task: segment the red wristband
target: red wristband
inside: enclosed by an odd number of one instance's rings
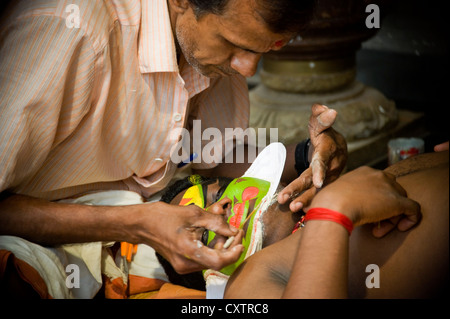
[[[345,215],[336,211],[331,210],[326,208],[315,207],[308,210],[307,214],[305,215],[304,222],[311,220],[323,220],[332,221],[340,224],[347,229],[350,236],[353,229],[353,224],[351,220]]]

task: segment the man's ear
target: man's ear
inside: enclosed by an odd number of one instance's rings
[[[185,13],[190,7],[190,4],[188,0],[168,0],[169,5],[171,9],[175,12],[179,14]]]

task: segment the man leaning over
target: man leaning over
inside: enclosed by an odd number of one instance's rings
[[[11,2],[1,21],[0,36],[0,192],[0,234],[20,237],[37,244],[47,246],[69,243],[104,241],[119,241],[148,244],[170,261],[178,272],[185,273],[207,268],[219,269],[237,260],[242,250],[239,240],[242,234],[229,226],[219,217],[193,206],[181,207],[160,203],[133,206],[101,207],[59,203],[55,201],[101,190],[130,190],[147,197],[163,189],[177,172],[177,164],[170,160],[171,150],[180,137],[173,133],[183,128],[192,129],[193,120],[201,120],[202,127],[216,127],[223,133],[226,128],[247,128],[249,115],[248,92],[245,77],[252,76],[263,53],[281,49],[307,21],[313,1],[285,1],[253,0],[238,1],[232,0],[63,1],[49,0],[37,3],[26,1]],[[294,192],[308,190],[291,205],[291,209],[298,210],[310,201],[317,188],[335,179],[343,169],[346,159],[346,144],[342,136],[331,128],[336,112],[315,104],[310,121],[311,148],[305,142],[299,145],[312,163],[311,168],[294,156],[297,144],[288,146],[288,166],[283,177],[289,184],[280,201]],[[230,249],[211,249],[203,246],[201,254],[193,254],[198,248],[192,239],[197,228],[213,229],[217,233],[226,237],[238,235]],[[248,165],[194,163],[192,169],[199,172],[225,176],[239,176]]]

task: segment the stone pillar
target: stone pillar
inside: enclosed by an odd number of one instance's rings
[[[316,13],[309,27],[301,33],[288,45],[280,51],[267,53],[263,58],[260,73],[261,83],[250,92],[251,110],[250,126],[257,128],[278,128],[279,141],[286,143],[294,143],[309,136],[307,125],[312,104],[317,103],[323,104],[338,111],[338,118],[334,126],[349,142],[370,137],[381,131],[395,126],[399,117],[394,102],[388,99],[379,91],[355,80],[356,74],[356,52],[361,48],[361,43],[374,35],[377,29],[368,29],[365,22],[368,15],[365,11],[368,2],[361,0],[319,0]]]

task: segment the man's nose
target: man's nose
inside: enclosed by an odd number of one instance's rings
[[[257,54],[249,52],[241,52],[232,56],[230,65],[233,69],[245,77],[249,77],[253,76],[256,72],[260,58],[261,58],[261,54]]]
[[[224,197],[226,198],[224,198],[208,207],[207,211],[214,214],[221,215],[226,215],[227,218],[229,214],[230,211],[231,213],[231,199]]]

